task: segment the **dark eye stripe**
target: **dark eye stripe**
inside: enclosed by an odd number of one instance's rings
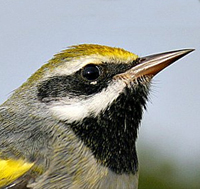
[[[38,99],[45,102],[68,96],[78,96],[83,95],[87,97],[87,96],[98,93],[103,89],[107,87],[112,79],[113,76],[117,74],[122,73],[131,68],[135,64],[127,64],[103,63],[100,68],[94,64],[89,64],[80,70],[75,73],[71,75],[63,76],[55,76],[45,81],[38,85]],[[96,83],[92,85],[92,81],[96,81]]]
[[[57,76],[52,78],[48,80],[43,82],[42,84],[38,86],[38,96],[39,100],[41,100],[45,99],[45,101],[49,99],[48,98],[51,100],[53,100],[52,98],[71,96],[78,96],[83,95],[87,96],[92,94],[100,92],[103,88],[107,87],[109,79],[109,78],[106,77],[102,80],[101,80],[95,85],[90,84],[91,81],[89,82],[82,79],[79,72],[79,74],[76,74],[68,76]]]

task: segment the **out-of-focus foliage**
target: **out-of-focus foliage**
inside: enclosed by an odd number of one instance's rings
[[[139,189],[200,189],[200,169],[198,173],[194,171],[194,176],[192,172],[194,170],[188,171],[192,173],[190,175],[184,174],[182,169],[179,170],[175,164],[172,159],[163,159],[163,157],[159,156],[159,154],[153,150],[144,150],[143,148],[143,150],[139,152],[140,169],[139,184]]]

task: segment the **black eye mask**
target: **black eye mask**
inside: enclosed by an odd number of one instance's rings
[[[83,95],[87,96],[90,95],[97,93],[101,91],[108,86],[110,81],[111,81],[113,76],[117,74],[122,73],[126,71],[138,63],[135,61],[131,64],[123,64],[105,63],[100,65],[90,64],[87,65],[83,68],[71,75],[63,76],[55,76],[47,80],[42,82],[38,87],[38,99],[42,101],[45,97],[45,99],[51,98],[51,100],[54,98],[60,97],[64,97],[68,95],[76,96]]]

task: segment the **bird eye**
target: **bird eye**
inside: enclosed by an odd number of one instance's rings
[[[99,77],[101,73],[100,69],[97,65],[91,64],[86,65],[82,70],[82,74],[81,72],[83,78],[88,80],[90,81],[95,80]]]

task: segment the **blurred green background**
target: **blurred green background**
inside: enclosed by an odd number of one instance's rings
[[[140,151],[139,149],[140,168],[139,185],[139,189],[199,189],[200,187],[200,166],[198,165],[197,164],[193,171],[191,166],[190,168],[190,164],[182,166],[175,163],[177,161],[174,159],[166,158],[161,156],[157,150],[151,147],[147,149],[147,145],[144,146],[141,146]]]

